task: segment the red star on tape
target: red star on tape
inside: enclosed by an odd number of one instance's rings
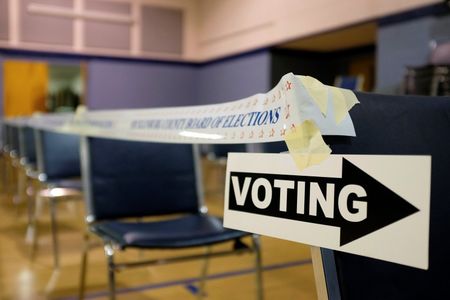
[[[296,129],[296,128],[294,124],[291,124],[290,128],[292,132],[293,130],[295,133]]]
[[[275,133],[275,131],[272,127],[270,134],[269,133],[269,137],[273,137]]]
[[[290,116],[290,104],[287,104],[286,109],[285,107],[286,116],[285,114],[285,119],[288,119]]]
[[[291,88],[292,83],[289,81],[287,81],[286,84],[286,90],[290,90]]]
[[[257,137],[262,138],[264,137],[264,130],[261,130],[259,136]]]

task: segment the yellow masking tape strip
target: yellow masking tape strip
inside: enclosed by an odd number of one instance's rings
[[[286,134],[285,141],[292,156],[298,168],[302,170],[312,165],[318,164],[327,158],[331,153],[331,149],[325,143],[319,129],[312,120],[307,120],[302,123],[295,126],[290,132]],[[315,78],[308,76],[295,76],[301,81],[307,92],[317,105],[321,113],[326,116],[328,109],[328,103],[330,97],[333,106],[334,118],[337,124],[341,123],[345,118],[352,107],[359,102],[352,91],[335,87],[327,86],[323,84]]]
[[[323,115],[326,115],[328,107],[328,91],[325,85],[323,84],[318,80],[312,77],[308,76],[297,76],[297,77],[303,84],[305,86],[308,93],[315,101]]]
[[[346,116],[349,111],[355,104],[359,103],[354,93],[350,90],[334,87],[328,86],[332,94],[332,100],[334,108],[335,114],[335,120],[338,125]]]
[[[309,76],[296,76],[302,82],[306,89],[308,93],[315,102],[319,108],[322,114],[326,115],[328,107],[329,92],[331,95],[331,99],[333,104],[334,110],[334,116],[337,124],[339,124],[346,116],[348,112],[355,104],[359,103],[355,95],[351,90],[339,88],[322,84],[319,80]]]
[[[302,123],[297,125],[286,134],[285,140],[290,153],[299,169],[302,170],[312,165],[318,164],[327,158],[331,154],[331,149],[325,143],[319,129],[312,120],[307,120]]]

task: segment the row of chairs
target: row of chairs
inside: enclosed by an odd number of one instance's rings
[[[114,262],[115,250],[133,247],[142,248],[178,248],[213,244],[229,238],[234,241],[233,250],[242,251],[253,250],[256,254],[256,272],[259,285],[257,296],[262,299],[259,245],[257,236],[253,236],[254,245],[249,249],[239,240],[247,234],[223,229],[219,220],[206,214],[202,201],[198,168],[194,168],[198,163],[198,153],[189,146],[183,145],[124,142],[91,138],[82,138],[82,174],[89,228],[103,238],[108,259],[111,295],[114,295],[114,271],[126,267],[139,266],[138,262],[128,266]],[[398,97],[356,93],[361,103],[353,108],[350,113],[355,126],[357,137],[326,137],[325,142],[338,154],[432,155],[429,254],[429,269],[426,271],[332,250],[321,249],[326,294],[331,299],[446,299],[450,297],[448,286],[450,259],[448,253],[450,228],[449,215],[450,211],[448,181],[448,171],[450,164],[450,97]],[[141,228],[138,222],[124,222],[122,218],[132,216],[157,215],[180,212],[188,212],[182,217],[153,223],[143,222]],[[7,161],[17,161],[17,155],[8,147],[4,147]],[[269,151],[280,152],[284,146],[277,144],[268,144]],[[86,267],[87,257],[85,253],[82,265]],[[159,233],[150,236],[150,229]],[[207,249],[204,256],[213,256]],[[10,144],[14,144],[14,139],[10,138]],[[190,188],[183,190],[177,186]]]
[[[31,257],[34,258],[37,246],[37,228],[38,216],[42,202],[47,200],[50,208],[54,266],[55,271],[59,269],[59,250],[57,232],[57,202],[82,199],[80,175],[79,145],[79,138],[71,135],[63,135],[51,132],[33,129],[25,126],[4,124],[3,156],[6,164],[3,169],[5,173],[3,178],[7,179],[4,183],[5,191],[13,194],[13,198],[16,205],[26,202],[28,206],[28,224],[26,238],[31,244]],[[10,187],[16,187],[16,191],[11,191]]]
[[[32,253],[35,253],[39,204],[46,199],[50,207],[54,264],[54,270],[58,271],[60,265],[57,229],[57,206],[59,202],[85,199],[87,231],[81,260],[80,299],[84,297],[88,256],[88,251],[95,242],[90,238],[92,234],[101,238],[108,265],[110,299],[114,299],[116,293],[115,272],[127,268],[196,259],[205,259],[204,265],[201,270],[198,297],[202,297],[208,266],[208,258],[232,254],[255,253],[256,295],[258,299],[263,299],[261,258],[259,236],[224,228],[221,218],[209,214],[204,201],[199,152],[197,146],[182,144],[165,144],[134,142],[77,136],[21,126],[16,126],[6,123],[4,127],[4,141],[3,154],[4,160],[9,166],[4,177],[11,179],[15,173],[18,180],[23,177],[24,184],[18,184],[19,188],[34,191],[26,193],[16,190],[16,196],[27,202],[29,207],[28,235],[32,241]],[[202,253],[125,263],[117,263],[114,258],[116,251],[130,248],[147,249],[169,249],[204,248]],[[211,250],[213,245],[227,242],[231,245],[229,250]]]

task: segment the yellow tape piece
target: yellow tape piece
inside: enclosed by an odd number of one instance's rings
[[[328,107],[328,91],[327,87],[318,80],[312,77],[308,76],[297,76],[301,82],[302,82],[311,98],[315,101],[323,115],[326,115]]]
[[[297,125],[286,134],[285,139],[289,152],[293,158],[298,168],[302,170],[310,166],[318,164],[326,159],[331,154],[331,149],[325,143],[319,129],[314,122],[310,120],[307,120],[302,123]]]
[[[355,104],[359,103],[354,93],[350,90],[329,86],[329,88],[332,94],[332,99],[334,110],[335,115],[334,115],[336,123],[339,124],[346,116],[349,111]]]
[[[326,115],[328,107],[328,97],[330,92],[334,110],[334,116],[337,124],[339,124],[346,116],[348,112],[355,104],[359,103],[355,95],[351,90],[339,88],[322,84],[319,80],[309,76],[296,76],[302,82],[306,89],[308,93],[315,102],[323,115]]]
[[[312,120],[307,120],[302,123],[297,125],[284,137],[289,150],[298,168],[302,170],[310,166],[318,164],[327,158],[331,154],[331,150],[325,143],[319,129]],[[330,96],[333,106],[334,117],[337,124],[341,123],[345,118],[352,107],[359,102],[352,91],[322,84],[319,80],[309,76],[296,76],[301,81],[307,92],[317,105],[321,113],[325,116],[328,111],[328,102]]]

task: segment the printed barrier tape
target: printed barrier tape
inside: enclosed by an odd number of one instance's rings
[[[322,135],[336,135],[355,136],[355,131],[348,112],[358,101],[351,91],[324,85],[314,78],[306,76],[297,76],[290,73],[283,76],[275,88],[265,94],[259,94],[243,99],[225,103],[209,105],[166,108],[90,111],[81,108],[75,113],[37,114],[27,120],[18,118],[7,120],[7,123],[15,123],[48,130],[99,137],[129,140],[174,143],[200,143],[209,144],[254,143],[285,141],[299,168],[303,168],[326,158],[332,150],[323,142]]]

